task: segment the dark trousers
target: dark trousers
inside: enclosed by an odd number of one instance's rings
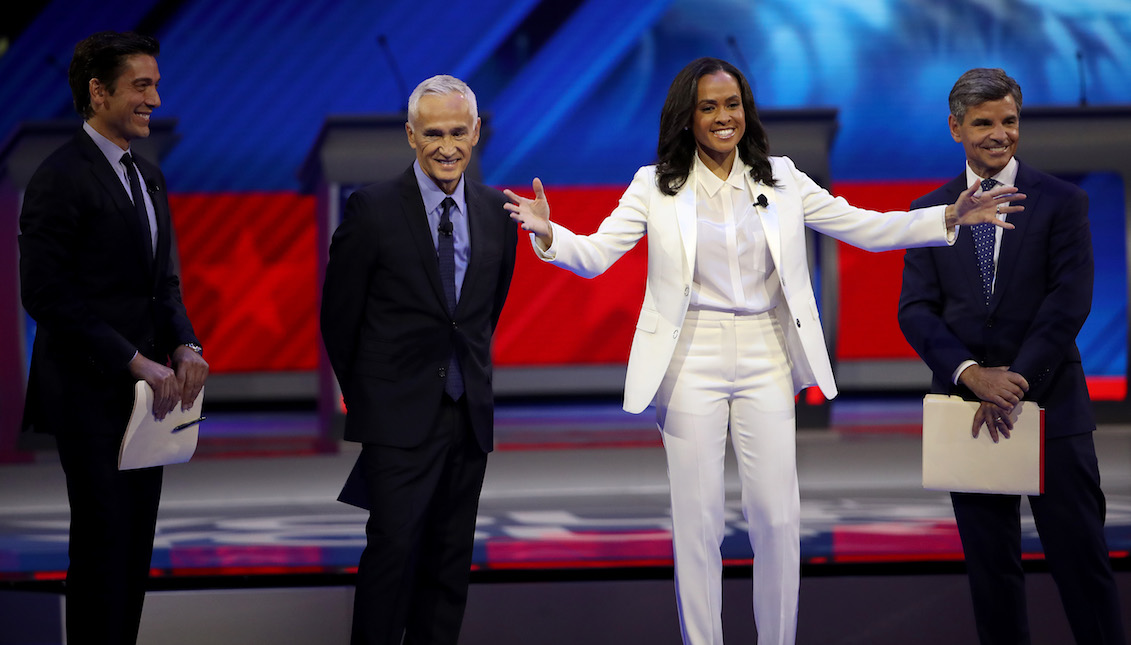
[[[57,438],[58,450],[66,478],[71,515],[69,543],[69,564],[65,586],[67,642],[71,645],[131,645],[136,642],[150,567],[162,481],[163,468],[118,471],[117,462],[120,440],[115,437],[97,436],[62,436]]]
[[[432,435],[421,446],[406,449],[364,443],[359,461],[370,502],[370,517],[366,525],[367,543],[360,560],[354,605],[352,641],[354,645],[398,645],[403,642],[407,645],[456,645],[466,603],[478,503],[488,456],[480,449],[473,435],[464,399],[456,403],[445,395]]]
[[[1106,506],[1099,482],[1099,473],[1092,434],[1087,433],[1045,440],[1045,494],[1028,497],[1049,570],[1057,586],[1072,631],[1078,644],[1125,644],[1118,594],[1103,530]],[[952,493],[952,501],[966,559],[979,638],[982,645],[1025,644],[1030,642],[1021,554],[1020,496]]]

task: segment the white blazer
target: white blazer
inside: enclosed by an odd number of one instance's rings
[[[617,206],[592,235],[581,236],[552,221],[553,244],[542,251],[531,235],[538,257],[588,279],[602,273],[648,233],[648,265],[646,289],[629,356],[623,408],[630,413],[641,413],[652,401],[668,367],[689,306],[697,245],[696,178],[692,175],[675,196],[664,195],[655,184],[655,165],[640,168]],[[820,187],[786,157],[771,157],[772,173],[779,186],[774,189],[745,176],[754,199],[765,194],[769,205],[757,209],[786,302],[777,309],[785,334],[795,391],[816,384],[830,400],[837,392],[809,273],[804,226],[867,250],[878,251],[917,246],[943,246],[954,242],[944,223],[945,205],[907,212],[880,212],[858,209]]]

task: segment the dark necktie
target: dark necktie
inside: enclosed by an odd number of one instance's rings
[[[450,197],[446,197],[442,203],[442,211],[440,219],[438,241],[438,256],[440,276],[446,298],[448,309],[453,318],[457,304],[455,283],[456,267],[454,249],[453,226],[450,217],[450,211],[455,201]],[[459,362],[454,350],[449,362],[448,374],[444,389],[453,400],[458,400],[464,392],[464,387]]]
[[[121,162],[126,166],[133,202],[145,236],[145,245],[149,252],[149,259],[153,260],[152,233],[149,217],[145,204],[140,179],[131,155],[127,152],[121,158]]]
[[[994,223],[978,223],[971,227],[977,262],[982,284],[985,303],[988,307],[991,297],[994,272],[994,252],[996,232]],[[999,183],[993,179],[984,179],[981,183],[981,188],[983,192],[991,190]]]

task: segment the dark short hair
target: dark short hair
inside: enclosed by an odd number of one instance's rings
[[[735,78],[739,87],[745,118],[745,133],[737,145],[738,156],[751,167],[751,177],[768,185],[775,185],[768,156],[768,136],[758,116],[751,89],[743,75],[732,63],[716,58],[704,57],[692,61],[677,74],[671,85],[661,112],[657,156],[656,186],[665,194],[673,195],[683,187],[690,172],[696,152],[696,143],[693,132],[689,129],[698,101],[698,83],[700,78],[721,71]]]
[[[956,81],[949,95],[949,105],[950,113],[959,123],[963,122],[967,111],[971,108],[986,102],[999,100],[1011,95],[1019,111],[1022,104],[1022,92],[1018,83],[999,68],[975,68],[966,72]]]
[[[90,102],[89,83],[90,79],[98,79],[107,89],[108,93],[114,94],[116,82],[125,67],[127,58],[134,55],[142,54],[156,57],[159,52],[159,42],[154,38],[130,32],[103,31],[94,34],[76,44],[69,68],[68,77],[76,112],[85,120],[93,116],[93,109]]]

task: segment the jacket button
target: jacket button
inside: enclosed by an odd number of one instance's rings
[[[685,286],[684,295],[684,296],[688,296],[690,294],[690,290],[689,286]]]
[[[995,320],[994,318],[989,318],[986,322],[986,327],[991,328],[994,326]]]
[[[800,318],[796,319],[795,320],[796,325],[799,329],[801,327],[801,323],[799,319]]]
[[[446,375],[446,367],[442,366],[438,369],[438,374],[440,378],[444,378]]]
[[[675,331],[674,329],[672,335],[673,339],[674,339],[678,337],[679,330],[677,329]]]

